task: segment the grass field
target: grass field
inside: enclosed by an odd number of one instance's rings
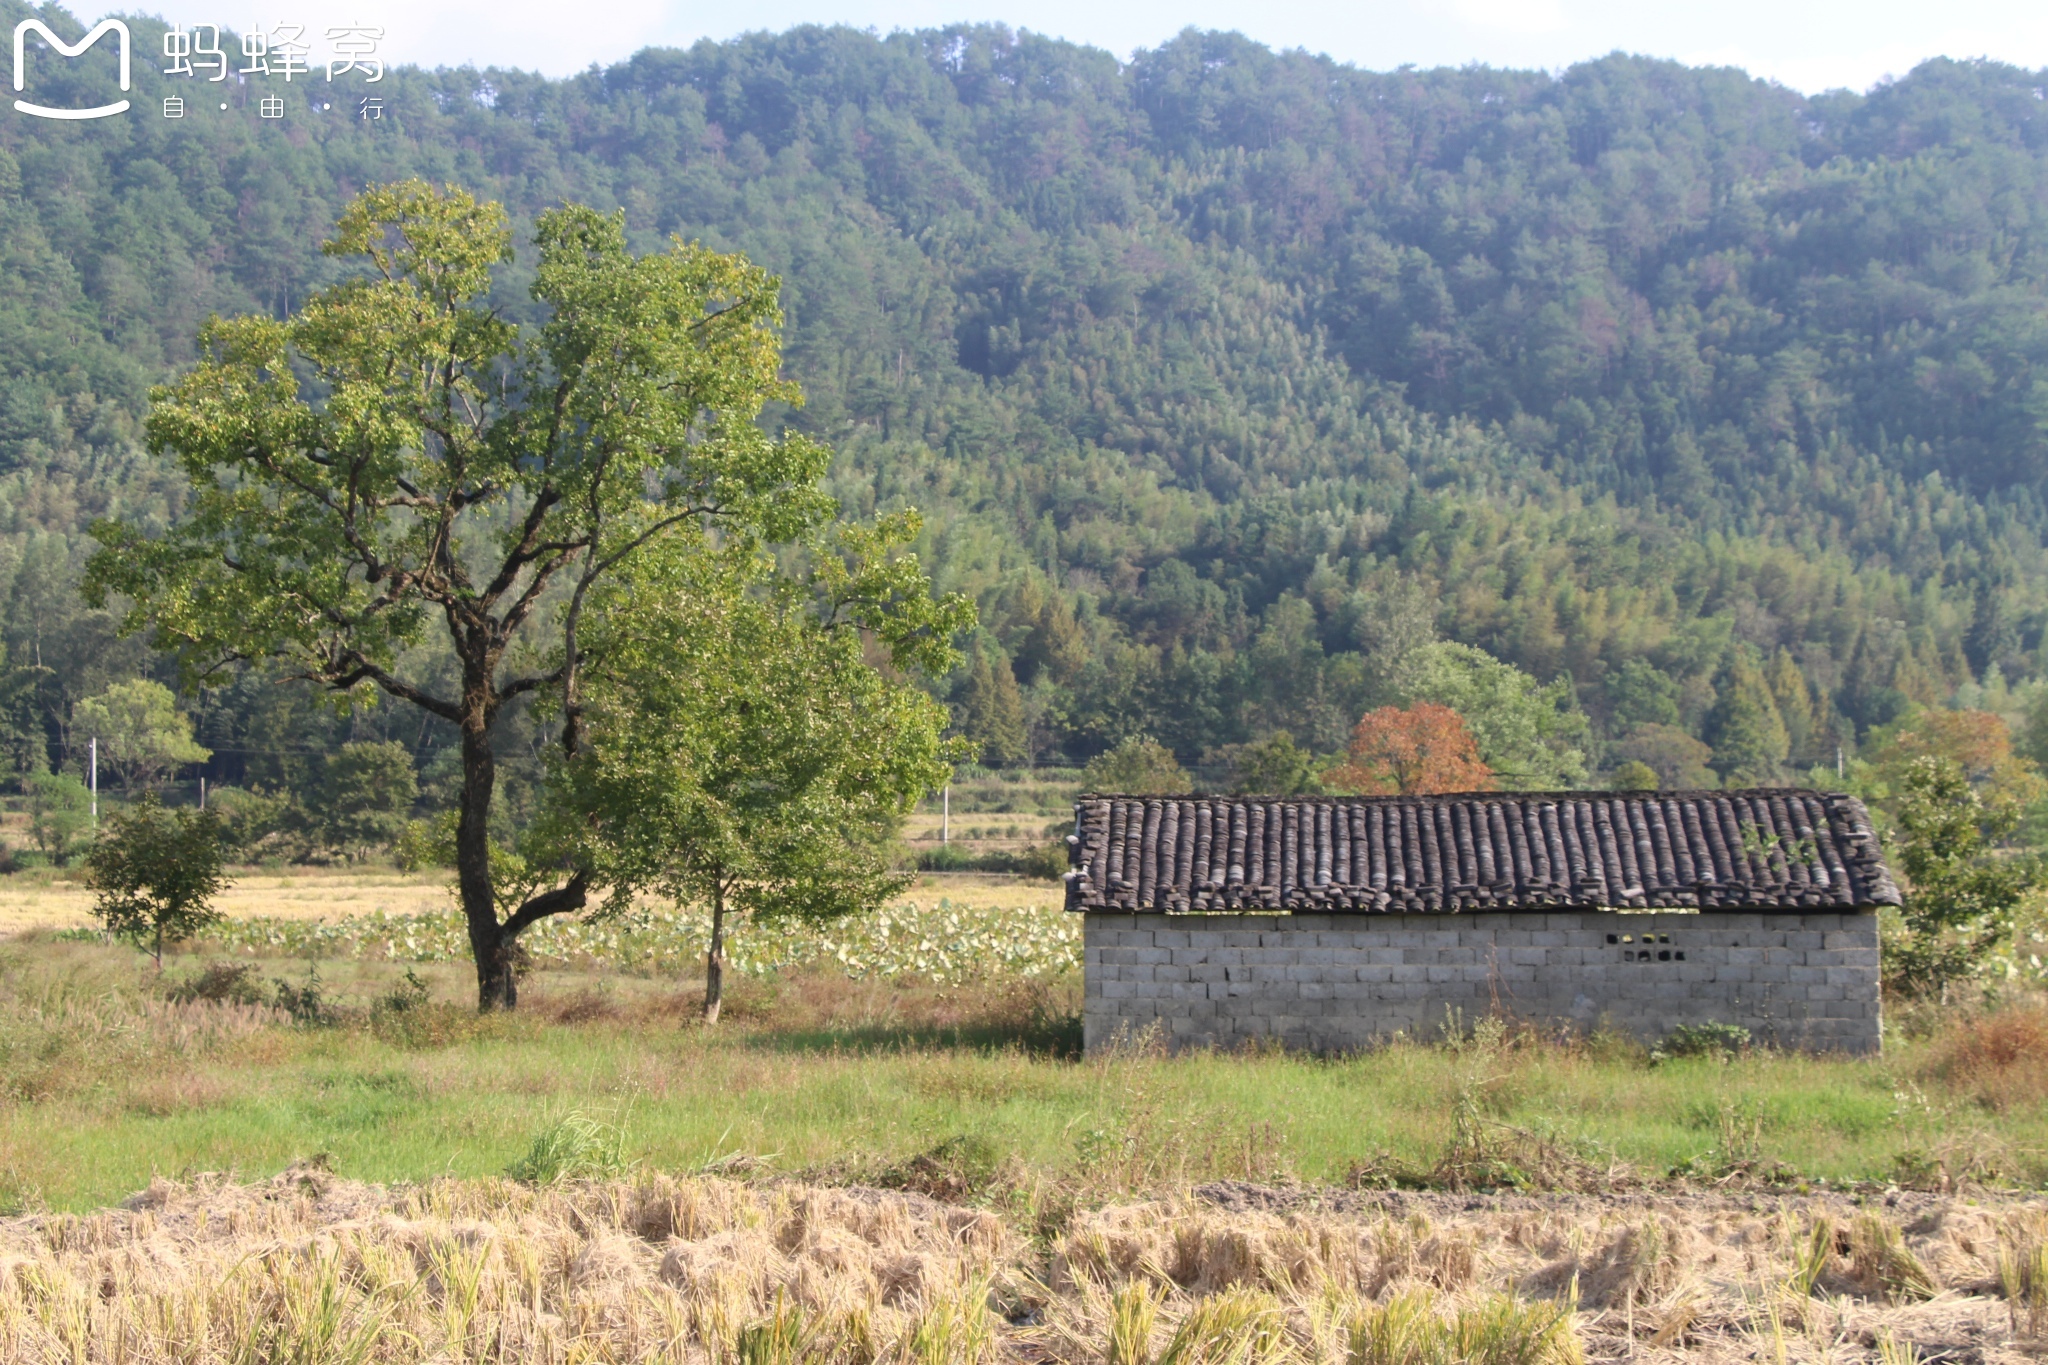
[[[416,881],[334,879],[241,894],[274,918],[240,923],[173,959],[160,979],[134,950],[36,930],[0,942],[0,1205],[81,1210],[114,1201],[158,1178],[206,1170],[262,1175],[320,1153],[347,1177],[379,1181],[500,1174],[548,1123],[572,1113],[619,1129],[631,1157],[665,1171],[739,1157],[764,1168],[834,1180],[922,1180],[953,1191],[1047,1186],[1099,1199],[1224,1178],[1354,1185],[1440,1183],[1622,1187],[1695,1179],[2041,1185],[2048,1177],[2048,1020],[2039,1004],[1933,1019],[1874,1059],[1840,1060],[1770,1052],[1661,1061],[1618,1039],[1565,1044],[1490,1033],[1456,1047],[1416,1042],[1339,1060],[1277,1055],[1123,1056],[1080,1062],[1070,922],[1033,883],[948,879],[943,898],[893,909],[884,927],[839,926],[825,936],[738,937],[734,956],[764,965],[737,984],[716,1030],[695,1022],[697,975],[688,925],[595,936],[571,924],[537,956],[517,1015],[480,1019],[445,910],[353,920],[347,933],[279,913],[312,905],[381,906],[435,893]],[[280,981],[291,1005],[310,983],[325,1002],[312,1024],[277,1008]],[[233,968],[196,993],[192,984],[215,961]]]

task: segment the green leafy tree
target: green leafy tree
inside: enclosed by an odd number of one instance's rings
[[[788,541],[829,519],[834,505],[816,488],[829,454],[797,433],[771,438],[755,420],[769,401],[795,402],[795,387],[778,379],[776,279],[739,258],[683,243],[638,259],[626,247],[623,218],[572,205],[540,215],[532,295],[546,319],[523,334],[488,301],[494,270],[513,254],[502,207],[414,181],[370,189],[346,208],[325,253],[358,268],[284,320],[261,314],[208,323],[202,362],[152,401],[150,441],[177,457],[191,486],[189,514],[159,538],[122,523],[103,524],[86,585],[95,604],[116,591],[134,600],[127,625],[148,628],[197,675],[244,662],[272,663],[341,695],[381,692],[446,721],[459,732],[462,770],[454,860],[483,1009],[514,1005],[516,937],[539,919],[583,908],[593,886],[587,866],[536,868],[517,904],[501,904],[489,830],[497,777],[496,737],[511,702],[544,693],[559,698],[555,746],[566,756],[582,748],[581,636],[592,591],[649,546],[670,540]],[[454,660],[448,684],[406,666],[430,631]]]
[[[220,821],[212,811],[166,808],[150,793],[130,808],[113,814],[89,855],[87,884],[95,893],[94,913],[110,933],[148,947],[160,972],[165,942],[185,939],[222,919],[210,902],[226,885],[225,848]]]
[[[91,794],[85,783],[68,774],[41,773],[26,778],[23,783],[27,798],[29,835],[38,849],[55,864],[61,865],[67,862],[89,825]]]
[[[1321,793],[1323,788],[1318,775],[1327,763],[1311,751],[1298,745],[1289,731],[1281,730],[1259,742],[1236,747],[1228,752],[1231,768],[1231,783],[1233,793],[1284,796]]]
[[[80,739],[97,738],[99,759],[120,781],[124,789],[138,785],[154,786],[164,775],[183,765],[204,762],[212,753],[194,740],[190,720],[177,710],[175,695],[164,685],[145,678],[113,684],[101,694],[79,701],[72,711],[72,729]]]
[[[1656,770],[1647,764],[1637,760],[1629,760],[1616,767],[1610,777],[1609,787],[1618,791],[1638,791],[1657,790],[1660,785],[1659,776]]]
[[[1590,731],[1586,717],[1577,708],[1569,678],[1560,677],[1547,684],[1476,647],[1442,640],[1418,649],[1408,690],[1414,699],[1446,706],[1460,715],[1477,745],[1479,754],[1501,788],[1513,790],[1560,790],[1584,783],[1588,772],[1583,747]]]
[[[704,1017],[715,1023],[722,998],[725,937],[729,916],[831,918],[877,907],[908,880],[889,868],[889,845],[905,813],[946,777],[961,745],[943,738],[948,713],[907,678],[906,673],[941,674],[954,662],[949,636],[972,619],[959,601],[933,602],[911,565],[884,566],[881,554],[916,523],[901,520],[876,532],[852,531],[851,562],[828,556],[825,573],[806,585],[775,582],[765,561],[743,554],[650,555],[593,621],[586,707],[588,736],[581,753],[556,764],[554,811],[541,836],[558,838],[609,892],[608,907],[623,911],[638,893],[654,893],[710,912]],[[862,632],[882,640],[894,677],[873,666],[863,655]],[[877,569],[894,574],[894,588],[875,593]]]
[[[372,848],[390,845],[404,832],[417,792],[416,770],[410,752],[400,742],[349,742],[327,759],[315,814],[323,840],[358,857]]]
[[[1610,746],[1610,755],[1624,766],[1634,764],[1650,769],[1656,780],[1649,785],[1666,789],[1689,790],[1712,788],[1717,784],[1717,776],[1708,765],[1713,755],[1711,748],[1677,727],[1640,721]]]
[[[1084,768],[1083,789],[1093,792],[1138,795],[1174,795],[1189,793],[1193,787],[1192,778],[1181,766],[1170,750],[1149,738],[1134,736],[1125,739],[1114,748],[1093,758]]]
[[[1641,723],[1676,725],[1680,718],[1678,703],[1680,689],[1676,680],[1644,659],[1629,659],[1604,679],[1604,689],[1612,709],[1614,720],[1622,725]]]
[[[2012,803],[1985,800],[1956,759],[1925,755],[1907,764],[1895,812],[1893,860],[1907,883],[1901,918],[1903,932],[1887,945],[1886,976],[1895,986],[1913,993],[1942,992],[1952,983],[1974,976],[1986,954],[2007,933],[2014,908],[2045,879],[2039,858],[1999,856],[1992,848],[2015,828],[2022,812]]]

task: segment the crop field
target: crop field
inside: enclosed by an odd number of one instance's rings
[[[691,1175],[430,1182],[396,1189],[337,1179],[315,1163],[254,1184],[157,1180],[117,1211],[0,1220],[0,1355],[22,1362],[431,1361],[739,1361],[754,1365],[971,1365],[998,1360],[1116,1365],[1273,1365],[1488,1362],[1575,1365],[1591,1360],[2020,1362],[2038,1354],[2048,1322],[2048,1212],[2016,1201],[1914,1196],[1861,1205],[1838,1197],[1662,1196],[1617,1201],[1385,1194],[1314,1198],[1289,1190],[1236,1184],[1071,1212],[1055,1229],[1035,1228],[1026,1213],[896,1191]]]

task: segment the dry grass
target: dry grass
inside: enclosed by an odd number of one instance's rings
[[[258,1184],[158,1181],[119,1210],[0,1221],[0,1357],[12,1362],[133,1363],[671,1360],[741,1365],[989,1365],[1002,1360],[1114,1365],[1575,1365],[1590,1357],[1721,1361],[2020,1360],[2033,1345],[2048,1209],[2022,1203],[1981,1205],[1931,1198],[1895,1208],[1706,1196],[1625,1201],[1384,1195],[1317,1207],[1286,1191],[1244,1186],[1075,1214],[1055,1236],[1034,1239],[993,1211],[870,1189],[664,1176],[530,1186],[500,1180],[383,1187],[338,1180],[312,1165]]]
[[[1955,1091],[1971,1095],[1980,1105],[1999,1112],[2048,1100],[2048,1002],[2034,1001],[1955,1020],[1940,1032],[1926,1073]]]
[[[333,921],[380,912],[392,916],[442,912],[450,906],[450,873],[437,871],[402,873],[387,867],[240,869],[215,905],[231,919],[274,918]],[[91,895],[77,878],[40,870],[0,877],[0,936],[35,929],[63,929],[91,926]],[[974,908],[1016,909],[1045,904],[1059,896],[1058,886],[987,874],[924,874],[906,896],[925,901],[941,896]]]
[[[274,917],[296,919],[335,919],[378,912],[394,915],[442,911],[449,903],[450,873],[401,873],[389,868],[347,868],[239,869],[230,887],[215,900],[216,907],[232,918]],[[78,879],[36,870],[0,878],[0,935],[41,928],[74,928],[92,925],[92,895]]]

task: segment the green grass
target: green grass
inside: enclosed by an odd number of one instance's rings
[[[1899,1043],[1879,1059],[1835,1060],[1767,1053],[1650,1063],[1643,1049],[1625,1045],[1398,1046],[1343,1060],[1268,1054],[1075,1059],[1074,982],[940,987],[820,974],[739,985],[716,1031],[694,1023],[691,984],[597,973],[537,972],[521,1015],[479,1020],[459,1003],[467,987],[458,963],[426,968],[435,1002],[405,1014],[371,1012],[401,968],[375,961],[329,963],[321,973],[348,1022],[314,1029],[256,1018],[193,1033],[219,1006],[161,1006],[163,987],[129,950],[33,938],[0,944],[0,1203],[80,1210],[117,1201],[158,1175],[225,1169],[256,1177],[322,1152],[343,1175],[378,1181],[500,1174],[531,1152],[537,1136],[569,1115],[625,1130],[622,1157],[658,1169],[693,1169],[741,1153],[784,1171],[873,1180],[899,1178],[925,1153],[981,1153],[1010,1178],[1125,1191],[1220,1176],[1329,1182],[1438,1168],[1461,1138],[1478,1142],[1499,1179],[1626,1166],[1639,1174],[1771,1172],[1786,1180],[1885,1181],[1903,1172],[1968,1171],[2038,1187],[2048,1175],[2048,1106],[2036,1096],[1993,1107],[1928,1075],[1941,1040]],[[266,962],[265,974],[304,979],[304,963]],[[168,976],[190,977],[200,963],[187,957]]]

